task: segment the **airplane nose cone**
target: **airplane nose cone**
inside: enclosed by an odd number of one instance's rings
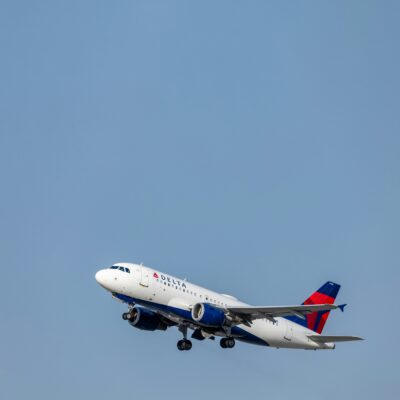
[[[106,271],[104,270],[100,270],[95,274],[95,278],[98,283],[102,286],[104,287],[106,283]]]

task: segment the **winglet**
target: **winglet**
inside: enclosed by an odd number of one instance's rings
[[[344,311],[345,306],[347,306],[347,304],[340,304],[342,305],[338,305],[338,307],[343,313]]]

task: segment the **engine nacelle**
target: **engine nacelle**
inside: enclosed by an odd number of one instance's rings
[[[130,325],[136,328],[143,330],[149,331],[162,330],[166,330],[167,326],[161,319],[159,315],[147,309],[140,307],[135,307],[130,311],[131,317],[129,320]]]
[[[209,304],[205,303],[198,303],[193,306],[192,311],[192,318],[197,322],[203,325],[213,327],[220,327],[224,324],[225,320],[225,315],[224,311]]]

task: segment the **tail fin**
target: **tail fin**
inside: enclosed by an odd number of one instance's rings
[[[312,304],[333,304],[340,289],[340,285],[332,282],[328,281],[301,304],[307,305]],[[319,311],[307,315],[305,319],[297,317],[286,317],[290,320],[308,328],[309,329],[321,334],[325,324],[329,316],[330,311]]]

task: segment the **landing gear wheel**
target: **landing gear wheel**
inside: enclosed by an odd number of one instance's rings
[[[191,350],[192,346],[192,342],[189,340],[185,340],[185,350]]]
[[[192,344],[191,341],[183,339],[184,340],[179,340],[177,343],[177,348],[181,351],[190,350],[192,348]]]
[[[222,338],[220,341],[220,346],[223,348],[233,348],[235,346],[235,342],[234,338]]]
[[[123,313],[122,316],[123,321],[124,320],[128,320],[130,317],[130,313]]]

